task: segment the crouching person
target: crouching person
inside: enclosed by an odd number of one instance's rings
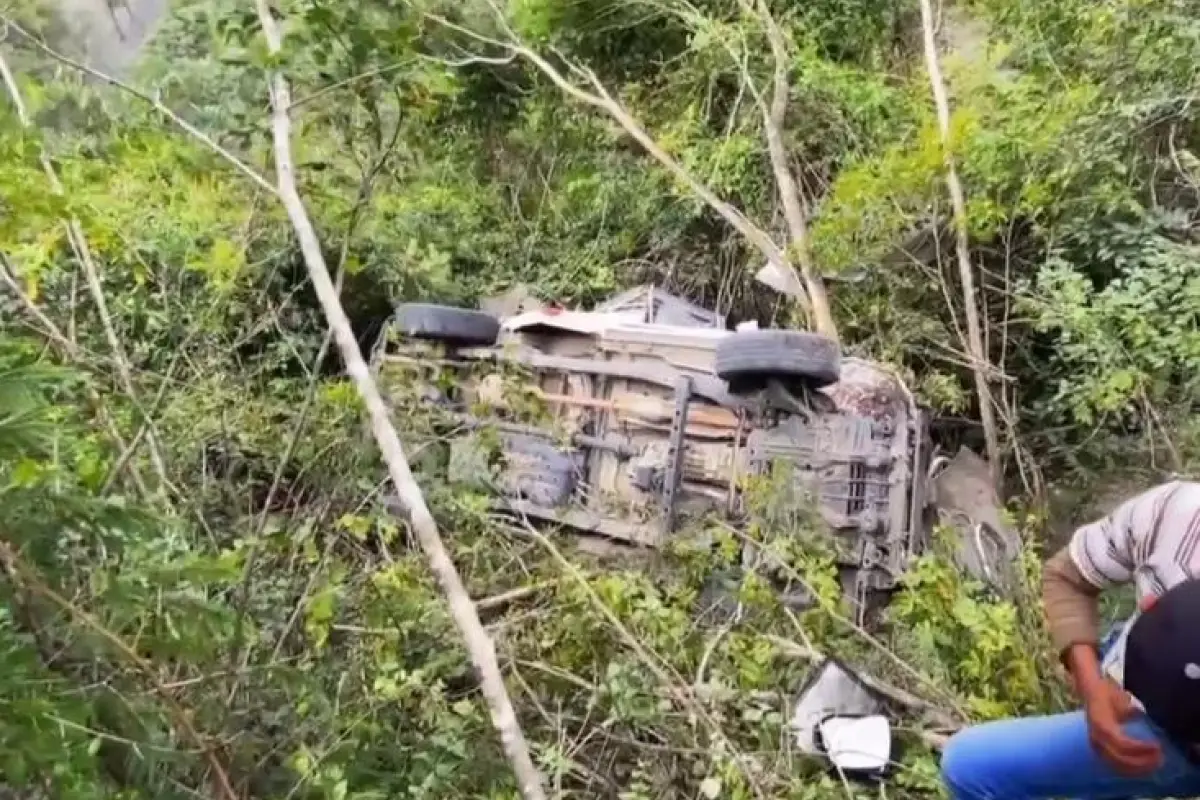
[[[942,776],[952,800],[1033,800],[1037,798],[1066,798],[1070,800],[1123,800],[1200,797],[1200,483],[1172,481],[1125,502],[1107,517],[1078,529],[1067,546],[1045,564],[1043,598],[1051,636],[1069,673],[1082,708],[1072,713],[999,721],[966,729],[950,739],[942,758]],[[1139,612],[1102,646],[1098,624],[1098,597],[1106,588],[1134,582],[1139,600]]]

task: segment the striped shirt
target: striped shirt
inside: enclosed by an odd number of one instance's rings
[[[1107,517],[1078,529],[1069,543],[1068,552],[1072,561],[1086,580],[1099,589],[1132,582],[1136,588],[1139,605],[1147,598],[1160,596],[1175,585],[1193,577],[1200,577],[1200,482],[1173,481],[1154,488],[1123,503]],[[1124,643],[1136,613],[1109,651],[1104,663],[1105,671],[1120,682],[1123,675]]]

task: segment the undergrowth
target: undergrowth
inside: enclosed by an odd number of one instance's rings
[[[844,783],[819,760],[795,751],[788,725],[790,710],[804,681],[826,655],[835,657],[915,702],[890,705],[898,724],[898,763],[888,791],[904,797],[938,794],[936,738],[952,725],[1062,707],[1065,696],[1041,626],[1036,547],[1028,546],[1011,599],[1000,600],[954,565],[952,532],[940,530],[934,550],[915,561],[895,596],[870,631],[857,627],[841,592],[835,546],[814,514],[784,491],[778,475],[749,481],[739,524],[715,518],[691,519],[663,550],[596,555],[579,540],[497,511],[493,493],[446,481],[451,438],[466,431],[417,399],[423,390],[411,371],[383,376],[396,403],[405,408],[408,449],[420,453],[420,480],[495,643],[524,728],[556,797],[644,798],[876,796],[877,788]],[[363,547],[357,565],[340,543],[317,565],[322,577],[305,597],[304,642],[294,643],[306,673],[329,676],[286,702],[295,732],[287,768],[312,797],[375,798],[365,787],[389,786],[407,798],[515,797],[509,774],[457,637],[423,561],[386,512],[374,504],[342,518],[338,525]],[[714,576],[721,576],[737,613],[712,608]],[[800,589],[812,600],[806,611],[785,607],[779,598]],[[1020,520],[1025,538],[1035,537],[1036,519]],[[748,547],[758,553],[749,569],[742,554]]]
[[[900,758],[890,792],[914,796],[938,793],[937,756],[926,735],[947,717],[966,722],[1061,708],[1065,698],[1038,616],[1036,563],[1030,559],[1015,597],[1002,602],[962,575],[946,556],[930,554],[918,560],[874,632],[853,626],[840,592],[833,560],[814,531],[776,530],[766,537],[752,522],[745,530],[716,522],[681,533],[666,553],[623,561],[598,559],[573,550],[571,538],[547,538],[492,514],[484,497],[459,494],[442,507],[460,555],[471,554],[473,580],[485,582],[490,596],[529,588],[529,594],[489,622],[529,734],[553,785],[567,796],[611,796],[624,798],[876,796],[877,788],[846,785],[817,760],[795,752],[787,726],[790,707],[820,654],[832,656],[928,703],[925,708],[896,708]],[[769,556],[770,573],[750,570],[735,587],[742,611],[737,620],[701,620],[696,612],[711,575],[736,573],[742,548],[750,543]],[[811,590],[815,607],[796,614],[779,603],[780,577]],[[506,552],[500,574],[484,569],[478,560],[483,553]],[[554,551],[565,553],[578,572],[564,570]]]
[[[96,490],[68,483],[96,472],[95,442],[81,438],[49,401],[79,390],[66,382],[57,388],[29,387],[28,423],[5,439],[0,472],[8,483],[10,543],[19,524],[28,544],[0,631],[9,682],[4,774],[16,787],[43,786],[51,774],[63,798],[136,797],[184,798],[211,781],[214,758],[246,797],[346,800],[516,798],[513,781],[456,630],[420,552],[383,492],[354,397],[339,382],[325,385],[306,412],[325,438],[304,455],[309,483],[340,478],[317,502],[300,493],[266,514],[237,515],[224,483],[195,496],[197,514],[227,521],[220,537],[199,545],[182,536],[188,520],[154,509],[138,513],[65,503],[66,491],[88,498]],[[741,520],[691,519],[662,551],[597,556],[579,540],[496,511],[493,494],[447,481],[448,440],[466,431],[419,400],[421,385],[414,381],[393,385],[392,399],[404,410],[406,445],[456,564],[491,634],[521,722],[554,797],[721,798],[876,796],[877,788],[845,784],[820,761],[795,751],[787,724],[797,692],[824,656],[833,656],[890,687],[891,696],[917,698],[894,707],[900,746],[890,796],[927,796],[940,792],[931,735],[972,720],[1057,708],[1063,699],[1037,616],[1037,564],[1030,554],[1014,599],[1000,602],[934,552],[919,559],[872,632],[856,628],[842,598],[834,547],[816,519],[767,480],[749,483]],[[33,500],[72,512],[71,533],[50,550]],[[736,614],[709,612],[714,576],[725,576]],[[801,590],[812,600],[804,611],[783,606],[780,593]],[[252,462],[243,459],[236,475],[254,475]],[[14,515],[23,496],[30,514]]]

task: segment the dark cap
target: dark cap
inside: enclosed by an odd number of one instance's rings
[[[1200,615],[1200,579],[1190,579],[1171,588],[1132,624],[1127,640],[1124,663],[1124,687],[1143,705],[1149,718],[1178,743],[1200,743]]]

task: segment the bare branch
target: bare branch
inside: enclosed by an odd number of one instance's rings
[[[110,469],[108,475],[101,487],[100,494],[105,494],[110,490],[116,478],[129,462],[141,441],[150,433],[151,420],[161,407],[177,366],[184,355],[184,344],[180,344],[161,381],[157,394],[147,412],[132,441],[120,454],[116,462]]]
[[[791,242],[789,255],[799,263],[804,288],[809,298],[814,327],[820,333],[832,339],[838,340],[837,327],[832,316],[824,283],[813,262],[807,219],[799,187],[789,162],[783,138],[790,91],[788,46],[783,32],[763,0],[758,0],[757,9],[750,6],[750,0],[739,0],[745,11],[757,14],[765,24],[774,62],[772,95],[769,107],[763,107],[764,133],[778,193],[782,204]],[[789,259],[788,266],[793,277],[796,273]]]
[[[278,70],[269,74],[275,161],[278,184],[278,193],[292,223],[312,283],[347,370],[356,385],[371,420],[373,433],[399,498],[407,513],[433,573],[440,583],[452,617],[463,636],[468,653],[477,670],[483,694],[507,756],[515,772],[521,795],[528,800],[545,800],[546,794],[504,683],[493,644],[442,541],[434,519],[411,472],[400,441],[380,392],[362,355],[324,259],[319,240],[297,188],[291,151],[290,88],[285,76]],[[275,55],[281,51],[282,33],[267,0],[257,0],[256,7],[269,51]]]
[[[303,97],[293,100],[290,108],[294,109],[311,102],[327,94],[357,83],[386,75],[414,64],[416,59],[405,59],[405,60],[373,69],[327,85]]]
[[[973,269],[969,249],[969,234],[964,191],[957,172],[951,139],[949,106],[945,83],[941,72],[935,33],[935,22],[930,0],[920,0],[926,65],[936,109],[943,152],[946,185],[951,199],[955,232],[955,252],[962,289],[967,331],[967,341],[992,480],[999,489],[1002,461],[999,433],[993,400],[987,377],[991,369],[984,342]]]
[[[0,250],[0,279],[29,315],[38,325],[42,334],[66,356],[74,360],[82,361],[82,355],[74,341],[66,336],[58,327],[41,309],[37,304],[20,285],[10,264],[9,257]]]
[[[137,395],[128,361],[109,312],[100,280],[99,273],[83,230],[77,219],[71,218],[66,222],[69,240],[80,264],[83,268],[88,288],[96,307],[106,339],[113,356],[113,362],[122,388],[131,401],[137,402]],[[142,421],[146,428],[145,439],[152,464],[161,484],[166,488],[171,485],[153,421],[147,414]],[[43,152],[43,165],[56,191],[61,194],[63,190],[55,175],[48,159]]]
[[[532,585],[519,587],[490,597],[484,598],[476,602],[476,609],[486,611],[501,608],[518,601],[532,596],[556,585],[558,581],[545,581]]]
[[[471,30],[438,15],[428,15],[432,20],[483,45],[503,49],[531,63],[557,87],[571,98],[607,113],[654,159],[730,225],[771,264],[786,272],[793,271],[786,253],[777,245],[768,232],[748,219],[743,212],[719,197],[657,143],[645,128],[607,89],[591,69],[565,61],[568,72],[586,83],[586,88],[569,78],[557,67],[540,54],[523,44],[498,12],[501,24],[511,38],[506,42]]]

